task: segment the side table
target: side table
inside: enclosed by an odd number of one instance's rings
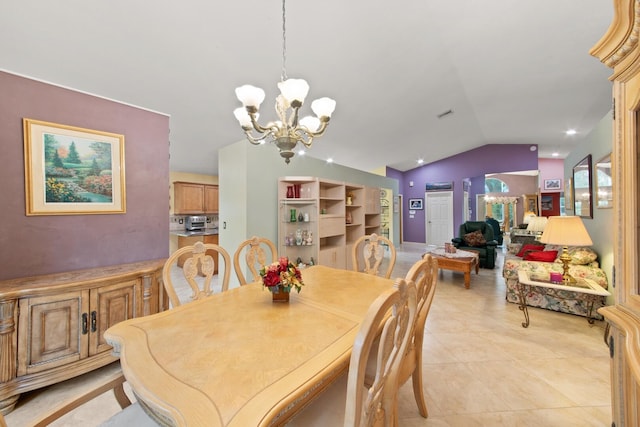
[[[466,289],[470,288],[471,269],[475,267],[476,275],[479,271],[479,254],[475,251],[458,250],[454,253],[449,253],[445,252],[444,248],[428,248],[427,253],[428,253],[438,260],[438,268],[442,270],[447,270],[456,271],[464,273],[464,285]]]
[[[612,294],[592,280],[579,278],[578,283],[574,286],[553,283],[536,277],[531,277],[529,271],[518,270],[518,278],[517,289],[520,302],[519,307],[524,314],[525,320],[522,324],[522,327],[527,328],[530,322],[526,300],[526,296],[532,287],[536,287],[539,293],[561,299],[569,298],[582,300],[587,302],[589,307],[588,311],[587,320],[589,324],[593,324],[592,311],[595,302]],[[572,292],[571,296],[567,296],[566,292]]]

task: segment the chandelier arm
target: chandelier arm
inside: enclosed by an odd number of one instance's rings
[[[265,132],[260,135],[256,137],[251,134],[251,129],[245,129],[245,133],[246,137],[251,144],[256,145],[260,145],[267,141],[266,140],[269,136],[269,132]]]
[[[328,121],[321,121],[321,123],[319,129],[315,131],[311,131],[305,128],[305,129],[298,128],[295,132],[303,132],[309,136],[310,137],[318,137],[323,135],[327,127]]]
[[[252,125],[255,130],[264,134],[267,133],[273,129],[273,127],[277,127],[275,123],[271,122],[267,123],[267,125],[263,127],[257,121],[254,113],[248,111],[251,121]]]

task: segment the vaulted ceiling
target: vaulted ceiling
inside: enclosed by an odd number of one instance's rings
[[[587,52],[606,32],[614,11],[610,0],[468,0],[450,1],[398,0],[394,2],[375,0],[289,0],[287,7],[287,76],[307,79],[311,87],[308,100],[327,95],[338,102],[326,135],[316,140],[307,154],[366,171],[386,165],[402,170],[414,168],[419,157],[427,163],[485,144],[538,144],[540,157],[566,156],[610,109],[611,103],[610,71]],[[171,126],[171,170],[211,174],[218,174],[217,148],[242,140],[244,136],[231,111],[239,105],[233,89],[248,82],[268,92],[260,114],[264,120],[276,120],[273,106],[282,67],[282,0],[237,0],[229,2],[160,0],[62,1],[23,0],[3,2],[0,18],[0,69],[169,114]],[[579,132],[570,138],[563,133],[570,127]]]

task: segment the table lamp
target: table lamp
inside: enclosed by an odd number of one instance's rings
[[[540,235],[542,234],[546,226],[548,221],[547,217],[540,217],[536,216],[529,219],[529,222],[527,226],[527,231],[536,236],[536,240],[539,240]]]
[[[568,246],[591,246],[593,243],[580,217],[576,216],[550,216],[539,242],[547,244],[563,245],[563,250],[559,259],[563,262],[563,285],[571,285],[576,283],[576,279],[571,276],[568,272],[571,257],[568,252]]]

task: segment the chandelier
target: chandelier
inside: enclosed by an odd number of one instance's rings
[[[311,104],[311,108],[315,115],[299,118],[299,110],[302,106],[309,90],[309,84],[303,79],[288,79],[286,72],[286,33],[285,0],[282,0],[282,69],[281,80],[277,85],[281,93],[276,99],[275,109],[279,120],[268,122],[263,126],[258,123],[260,104],[264,101],[265,93],[263,89],[250,85],[244,85],[235,89],[236,96],[244,106],[234,110],[234,114],[245,133],[250,143],[257,145],[273,141],[287,164],[294,155],[294,150],[299,142],[306,148],[311,148],[313,138],[321,136],[325,131],[336,104],[335,100],[325,97],[314,100]]]

